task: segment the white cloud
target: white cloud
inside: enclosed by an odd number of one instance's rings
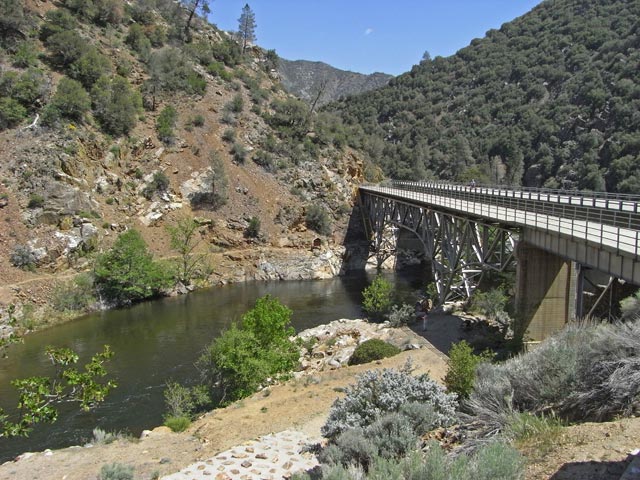
[[[368,28],[364,31],[364,35],[367,36],[374,32],[374,29],[372,28]]]

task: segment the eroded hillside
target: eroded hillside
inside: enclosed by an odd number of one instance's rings
[[[46,306],[59,281],[91,268],[94,255],[109,248],[119,233],[132,227],[140,231],[156,257],[175,257],[166,228],[187,215],[199,222],[200,251],[216,256],[207,280],[213,282],[251,278],[281,278],[289,259],[313,258],[312,245],[339,257],[355,188],[363,177],[363,162],[358,152],[347,147],[340,122],[330,115],[313,116],[305,104],[287,95],[272,74],[278,57],[255,46],[244,53],[234,39],[196,16],[188,25],[190,3],[108,0],[89,2],[4,1],[0,85],[0,301],[3,311],[11,304]],[[291,273],[292,277],[323,275],[299,268]],[[318,270],[340,268],[340,258],[328,267],[318,266]]]

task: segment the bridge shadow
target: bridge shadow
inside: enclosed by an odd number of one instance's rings
[[[465,339],[477,352],[489,348],[499,351],[503,341],[499,331],[477,318],[467,314],[433,313],[428,316],[425,330],[422,321],[413,322],[409,326],[414,333],[424,338],[438,350],[447,356],[453,344]]]
[[[590,461],[565,463],[560,469],[549,478],[549,480],[619,480],[632,460],[632,455],[626,459],[621,461]]]

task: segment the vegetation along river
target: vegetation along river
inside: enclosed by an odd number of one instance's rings
[[[36,426],[29,438],[0,439],[0,462],[10,459],[21,453],[86,443],[92,436],[92,429],[98,427],[108,432],[121,431],[138,436],[142,430],[161,425],[164,409],[163,389],[167,381],[173,380],[185,383],[196,380],[197,373],[193,365],[204,347],[223,330],[253,306],[256,299],[266,294],[276,296],[293,311],[292,320],[297,331],[341,318],[361,318],[361,292],[374,277],[363,273],[327,280],[241,283],[199,291],[186,296],[161,299],[136,305],[130,308],[99,312],[62,325],[28,335],[23,344],[11,346],[8,359],[0,359],[0,407],[11,412],[17,401],[16,392],[10,384],[11,379],[54,373],[44,354],[45,346],[68,347],[80,353],[80,367],[106,344],[110,345],[116,356],[106,364],[110,374],[119,384],[104,403],[91,412],[81,412],[75,404],[59,407],[60,417],[56,423]],[[395,285],[399,298],[409,296],[425,286],[423,272],[418,269],[384,276]]]

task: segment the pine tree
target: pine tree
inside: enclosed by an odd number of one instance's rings
[[[238,33],[240,42],[242,43],[242,53],[244,54],[247,48],[247,44],[256,40],[255,31],[256,26],[255,15],[247,3],[242,9],[242,13],[239,19],[239,29]]]

